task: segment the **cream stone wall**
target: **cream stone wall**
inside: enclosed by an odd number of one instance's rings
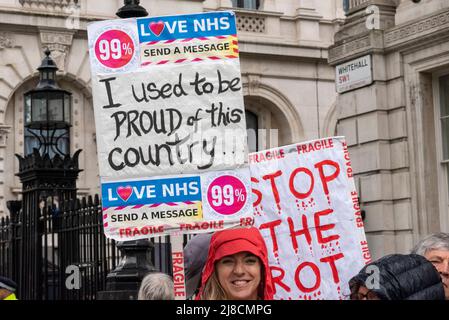
[[[333,68],[327,64],[328,48],[333,42],[333,35],[345,18],[340,0],[319,1],[311,0],[263,0],[260,10],[231,8],[231,0],[142,0],[141,4],[152,16],[230,9],[235,9],[238,22],[242,72],[246,107],[258,115],[259,129],[274,129],[264,133],[267,139],[261,139],[261,148],[292,143],[334,134],[337,126],[336,99]],[[83,170],[77,182],[80,194],[93,194],[99,191],[98,167],[96,157],[96,141],[90,81],[86,26],[90,22],[105,19],[114,19],[117,9],[123,5],[123,0],[103,0],[95,1],[79,0],[76,5],[75,0],[65,1],[60,6],[49,0],[0,0],[0,216],[6,213],[6,201],[20,198],[21,184],[14,174],[18,172],[18,162],[14,154],[23,154],[24,149],[23,122],[23,93],[35,86],[38,67],[43,57],[44,48],[49,47],[58,66],[58,82],[61,87],[73,93],[71,140],[71,153],[78,149],[83,149],[80,158],[80,166]]]
[[[341,94],[337,97],[337,133],[347,135],[357,185],[363,208],[366,212],[365,228],[370,248],[375,258],[391,253],[407,253],[419,239],[432,232],[449,232],[449,209],[447,199],[447,182],[439,155],[442,145],[438,143],[439,132],[435,115],[437,108],[434,76],[449,69],[449,2],[444,0],[414,2],[387,0],[365,0],[361,6],[351,8],[347,22],[335,36],[336,42],[329,50],[329,61],[333,66],[369,53],[372,57],[374,84]],[[374,5],[379,8],[380,30],[370,30],[366,28],[366,6]]]
[[[424,17],[430,13],[438,11],[449,7],[449,0],[422,0],[418,3],[413,3],[415,2],[405,0],[401,0],[395,17],[395,24],[398,25]]]

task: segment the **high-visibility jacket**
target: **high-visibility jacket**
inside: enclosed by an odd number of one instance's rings
[[[2,300],[18,300],[14,293],[11,294]]]

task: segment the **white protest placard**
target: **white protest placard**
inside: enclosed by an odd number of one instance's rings
[[[127,240],[151,237],[174,232],[193,233],[204,232],[247,223],[246,218],[251,216],[249,167],[247,162],[246,127],[235,16],[233,12],[213,12],[197,14],[103,21],[90,24],[88,30],[95,120],[97,133],[97,146],[102,195],[104,229],[107,236],[117,240]]]
[[[255,223],[261,232],[267,245],[271,270],[276,291],[275,299],[313,300],[322,299],[345,299],[349,294],[348,282],[371,258],[366,239],[347,146],[343,138],[335,137],[286,146],[250,154],[250,162]]]

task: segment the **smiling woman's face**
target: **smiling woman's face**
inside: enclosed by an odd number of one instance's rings
[[[257,300],[258,296],[258,289],[261,279],[261,264],[259,258],[248,252],[241,252],[236,254],[224,257],[217,262],[216,269],[218,280],[225,292],[228,299],[237,300]]]

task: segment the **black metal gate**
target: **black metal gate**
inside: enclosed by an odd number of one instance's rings
[[[98,195],[78,200],[65,201],[60,207],[52,206],[41,206],[38,218],[34,221],[24,219],[23,210],[11,209],[11,216],[7,216],[0,219],[0,275],[6,276],[17,282],[19,287],[17,295],[19,299],[36,300],[96,300],[98,292],[105,290],[106,286],[106,276],[118,265],[121,258],[120,253],[116,246],[116,241],[106,238],[103,231],[102,210]],[[171,258],[170,236],[153,238],[154,247],[151,253],[150,258],[157,270],[172,275]],[[8,202],[9,206],[17,206],[19,202]],[[192,236],[184,236],[184,245],[188,240]]]
[[[0,224],[0,274],[11,278],[19,284],[18,295],[20,299],[67,300],[92,300],[96,298],[97,292],[104,289],[107,274],[118,264],[120,256],[114,240],[107,239],[104,235],[100,202],[98,196],[64,202],[60,208],[43,206],[36,221],[26,220],[22,209],[11,217],[2,218]]]

